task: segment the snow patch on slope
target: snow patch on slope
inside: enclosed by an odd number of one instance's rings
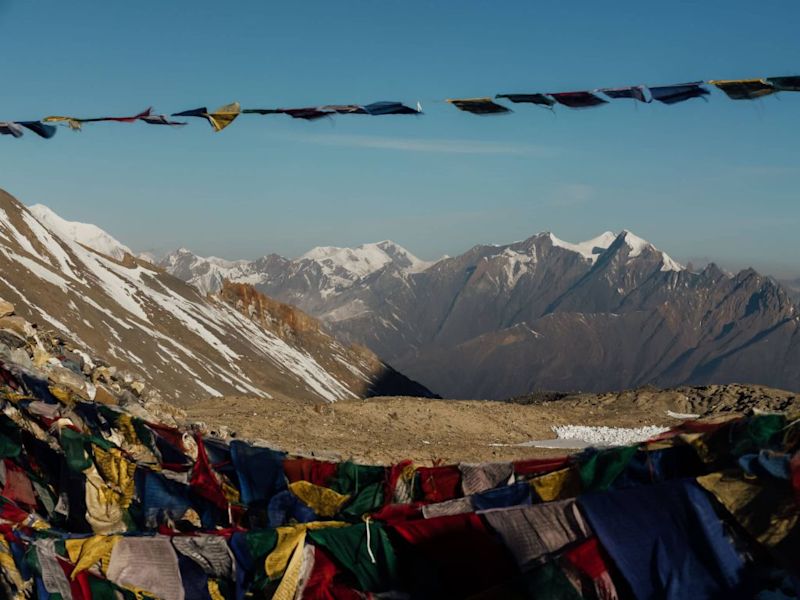
[[[596,237],[576,244],[561,240],[551,233],[548,234],[553,245],[559,247],[578,253],[586,259],[593,263],[596,261],[600,254],[607,250],[617,237],[614,233],[607,231]]]
[[[531,266],[536,265],[537,261],[536,247],[530,247],[530,253],[522,253],[514,251],[511,247],[506,247],[501,255],[507,259],[503,269],[507,284],[509,288],[513,288],[522,277],[531,270]]]
[[[517,444],[490,444],[494,446],[506,446],[529,447],[559,449],[580,449],[594,447],[626,446],[640,443],[646,441],[670,430],[668,427],[652,426],[629,428],[598,426],[565,425],[563,426],[552,426],[552,431],[556,434],[556,438],[544,440],[533,440]]]
[[[669,427],[647,426],[635,428],[626,428],[598,426],[563,425],[565,426],[552,426],[553,431],[559,439],[570,440],[580,440],[591,445],[608,446],[622,446],[634,444],[646,441],[656,436],[669,431]]]
[[[36,204],[27,208],[30,212],[41,224],[61,237],[75,241],[96,251],[120,260],[128,253],[133,254],[129,248],[95,225],[74,221],[68,221],[59,216],[47,206],[40,204]]]

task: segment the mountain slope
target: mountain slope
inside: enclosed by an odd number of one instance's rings
[[[126,254],[132,254],[131,250],[106,232],[95,225],[72,221],[68,221],[62,218],[48,207],[41,204],[28,206],[29,212],[41,223],[51,231],[57,233],[61,237],[75,241],[98,252],[119,260],[123,259]]]
[[[712,264],[699,273],[687,270],[653,245],[627,230],[615,235],[609,232],[575,245],[546,232],[503,246],[477,246],[460,255],[416,269],[392,260],[336,283],[318,262],[321,252],[311,251],[314,260],[290,261],[274,255],[267,261],[247,263],[251,273],[258,272],[256,287],[269,295],[294,304],[322,319],[337,336],[366,345],[405,373],[448,397],[501,398],[541,389],[603,391],[656,383],[661,386],[735,382],[757,383],[800,390],[800,328],[795,300],[779,284],[750,270],[729,276]],[[347,254],[336,248],[337,257]]]
[[[52,327],[92,354],[129,371],[175,403],[187,403],[199,397],[239,394],[317,401],[363,396],[386,379],[398,382],[398,394],[407,382],[366,350],[347,347],[320,330],[311,338],[300,333],[314,328],[313,319],[289,307],[267,305],[256,318],[238,303],[243,294],[207,297],[174,276],[126,253],[121,261],[92,250],[84,236],[86,228],[71,230],[40,208],[36,210],[51,227],[37,220],[31,212],[5,192],[0,191],[0,296],[14,303],[20,316]]]

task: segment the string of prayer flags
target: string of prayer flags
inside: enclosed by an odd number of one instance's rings
[[[732,100],[754,100],[781,92],[800,92],[800,74],[759,78],[698,81],[667,85],[654,86],[638,85],[602,88],[582,91],[541,93],[537,92],[497,94],[493,97],[454,98],[441,101],[452,105],[461,111],[477,115],[506,114],[513,112],[509,107],[494,100],[505,100],[514,104],[531,104],[552,110],[557,104],[573,109],[582,109],[600,106],[612,100],[628,99],[643,103],[655,102],[670,105],[696,98],[707,99],[711,92],[704,85],[713,85]],[[414,107],[395,101],[379,101],[368,104],[324,104],[292,108],[260,108],[242,109],[237,101],[210,111],[205,106],[171,114],[170,117],[192,117],[205,119],[215,132],[222,131],[242,114],[272,115],[277,114],[287,115],[294,119],[313,121],[337,115],[368,115],[373,116],[423,114],[422,107],[419,103]],[[186,126],[186,122],[173,120],[165,114],[154,114],[149,108],[131,116],[109,116],[88,118],[54,115],[45,117],[40,121],[0,120],[0,135],[22,138],[25,128],[44,139],[52,138],[58,129],[53,125],[64,125],[79,132],[85,123],[106,122],[132,123],[141,121],[147,124],[177,127]]]

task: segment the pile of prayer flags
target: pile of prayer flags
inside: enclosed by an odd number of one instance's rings
[[[315,599],[379,597],[404,598],[652,598],[786,598],[800,583],[800,421],[796,415],[771,414],[684,423],[658,438],[635,446],[587,450],[574,456],[474,464],[418,466],[407,460],[390,466],[318,461],[237,440],[228,441],[142,419],[117,405],[89,402],[18,365],[0,365],[0,596],[14,599],[87,600],[91,598],[236,600],[252,597]]]

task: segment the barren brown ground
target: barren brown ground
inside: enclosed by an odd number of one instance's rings
[[[763,387],[730,385],[664,390],[643,389],[611,394],[577,394],[556,400],[528,399],[529,404],[482,401],[436,400],[398,397],[340,401],[334,404],[307,405],[277,400],[237,397],[210,399],[186,409],[190,420],[205,422],[213,431],[223,424],[243,439],[262,440],[272,447],[294,453],[322,458],[351,459],[364,463],[383,464],[409,458],[423,464],[441,460],[445,462],[507,460],[562,454],[563,450],[495,446],[491,444],[514,444],[531,440],[554,438],[551,426],[564,424],[633,427],[648,425],[677,425],[681,420],[666,416],[666,410],[710,416],[750,411],[754,408],[768,410],[788,410],[800,405],[795,394]]]

